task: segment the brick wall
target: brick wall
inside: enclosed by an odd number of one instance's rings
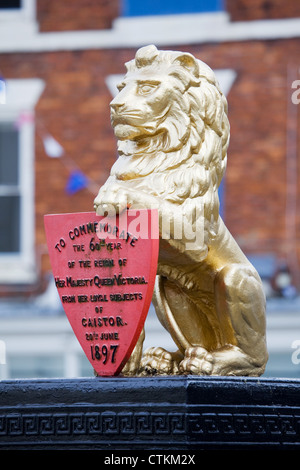
[[[233,68],[238,75],[228,97],[231,128],[231,140],[228,156],[228,166],[225,181],[225,220],[230,230],[246,253],[272,252],[280,256],[284,255],[286,246],[285,229],[286,207],[286,167],[287,107],[292,91],[287,78],[287,66],[300,67],[299,51],[300,39],[262,41],[194,46],[181,45],[176,49],[189,51],[206,62],[213,68]],[[96,182],[96,188],[105,182],[116,156],[116,145],[110,123],[109,110],[110,94],[105,83],[105,77],[111,73],[124,73],[124,63],[135,55],[134,49],[73,52],[59,52],[32,54],[5,54],[0,57],[2,74],[7,78],[20,78],[39,77],[45,80],[46,88],[36,108],[36,240],[39,247],[45,244],[43,215],[49,213],[83,211],[93,210],[93,201],[96,191],[83,190],[72,196],[66,195],[65,188],[69,173],[62,160],[49,158],[45,154],[40,134],[44,128],[64,147],[66,153],[92,181]],[[49,269],[48,257],[43,256],[43,270]],[[297,226],[298,236],[300,232],[300,215],[298,215]],[[292,126],[295,131],[300,124],[293,121]]]
[[[85,30],[107,29],[111,27],[113,21],[119,14],[119,0],[74,0],[70,1],[50,0],[37,0],[37,17],[39,24],[40,32],[52,31]]]
[[[230,15],[232,21],[246,21],[266,19],[274,19],[287,18],[300,17],[300,2],[296,0],[225,0],[227,10]]]
[[[74,164],[99,187],[103,184],[116,157],[116,147],[110,123],[109,104],[111,98],[105,83],[105,78],[108,74],[120,71],[119,61],[115,64],[111,53],[103,51],[87,51],[85,52],[70,52],[39,54],[5,54],[0,56],[1,72],[7,78],[22,78],[39,77],[45,81],[45,89],[36,108],[36,161],[35,165],[36,225],[36,240],[38,249],[45,244],[45,238],[43,222],[43,215],[47,213],[85,211],[93,210],[93,200],[98,190],[91,193],[87,188],[72,196],[68,195],[65,190],[71,167],[65,165]],[[66,159],[51,159],[45,153],[42,140],[43,133],[51,134],[65,149]],[[48,257],[43,257],[43,269],[49,269]]]

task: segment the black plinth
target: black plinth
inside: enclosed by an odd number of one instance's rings
[[[52,450],[56,449],[121,450],[182,450],[268,448],[291,449],[300,448],[300,380],[251,378],[225,378],[184,376],[180,377],[136,378],[100,378],[65,380],[44,380],[0,381],[0,449]]]

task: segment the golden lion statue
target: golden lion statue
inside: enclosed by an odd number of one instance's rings
[[[143,332],[128,362],[123,370],[123,374],[179,374],[260,376],[264,371],[268,356],[265,335],[265,298],[260,277],[238,246],[219,215],[218,189],[225,170],[229,137],[229,128],[226,99],[220,90],[213,71],[205,64],[188,53],[169,51],[159,51],[151,45],[138,50],[134,59],[126,64],[127,72],[118,88],[119,92],[111,103],[111,120],[118,143],[119,157],[111,170],[110,176],[95,198],[94,207],[101,215],[112,204],[119,212],[128,207],[155,207],[159,210],[160,244],[157,276],[153,301],[159,320],[169,332],[178,348],[177,352],[169,352],[161,348],[150,348],[142,354]],[[184,219],[191,228],[178,237]],[[197,236],[191,245],[191,232]]]

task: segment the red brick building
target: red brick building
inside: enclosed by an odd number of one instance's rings
[[[6,104],[0,104],[0,207],[0,290],[2,297],[40,293],[45,289],[49,265],[43,222],[44,214],[92,210],[94,197],[105,180],[116,157],[116,142],[111,128],[109,104],[112,98],[111,85],[113,76],[124,72],[124,63],[133,57],[138,47],[154,42],[158,48],[188,51],[208,64],[216,71],[229,71],[231,75],[228,97],[231,137],[222,203],[225,222],[247,255],[270,255],[287,263],[298,284],[300,248],[299,173],[299,111],[296,79],[300,80],[300,4],[292,0],[227,0],[226,5],[207,12],[186,12],[182,15],[122,16],[122,4],[117,0],[76,0],[69,2],[54,0],[25,0],[16,4],[13,10],[5,9],[5,2],[0,2],[0,74],[6,81]],[[73,171],[79,171],[86,179],[81,190],[67,191]],[[60,157],[52,158],[45,149],[47,135],[59,143]]]
[[[105,181],[116,154],[115,141],[111,128],[109,114],[110,91],[106,81],[110,75],[124,73],[124,62],[132,58],[139,46],[157,38],[159,47],[189,51],[206,62],[214,69],[232,69],[236,75],[228,96],[231,134],[224,200],[224,217],[229,228],[247,253],[271,253],[283,259],[291,252],[293,263],[296,258],[296,239],[300,230],[298,213],[294,213],[293,205],[299,190],[297,182],[287,184],[287,170],[297,171],[298,125],[298,107],[291,104],[292,82],[298,78],[300,40],[295,31],[294,18],[300,17],[300,8],[296,2],[227,0],[227,12],[204,14],[207,32],[199,35],[202,25],[200,15],[194,15],[194,38],[191,31],[184,42],[187,25],[181,20],[181,43],[174,30],[154,17],[152,35],[145,22],[144,38],[137,18],[124,18],[114,23],[120,13],[119,1],[85,1],[64,2],[36,0],[35,16],[23,20],[33,31],[13,31],[14,23],[0,34],[3,38],[0,44],[0,73],[7,81],[37,79],[41,80],[43,89],[34,106],[35,149],[34,156],[34,173],[31,178],[34,189],[34,237],[32,254],[37,260],[29,269],[39,268],[35,281],[40,282],[42,273],[49,268],[46,252],[43,219],[45,213],[91,210],[96,189]],[[67,161],[79,168],[94,184],[72,195],[67,195],[65,190],[70,171]],[[65,150],[65,159],[49,159],[45,153],[42,138],[46,134],[53,136]],[[12,282],[6,273],[0,280],[2,286]],[[217,29],[211,32],[208,28],[216,20]],[[28,276],[24,275],[24,282],[35,277],[33,272]],[[136,37],[136,47],[125,47],[127,43],[132,43]],[[5,121],[5,104],[0,110]],[[24,220],[22,231],[30,229]],[[23,284],[21,277],[17,284]]]

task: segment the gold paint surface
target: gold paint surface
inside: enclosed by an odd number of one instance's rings
[[[265,297],[259,275],[238,246],[219,215],[218,189],[225,171],[230,132],[227,111],[227,101],[220,89],[213,72],[206,64],[187,53],[172,51],[160,51],[151,44],[138,50],[134,59],[126,64],[127,72],[119,87],[119,92],[111,103],[111,122],[118,141],[118,157],[106,182],[100,189],[94,203],[95,210],[101,215],[112,207],[119,212],[127,208],[157,208],[159,212],[160,242],[158,269],[153,302],[159,320],[171,335],[178,348],[177,353],[171,353],[162,348],[151,348],[142,353],[144,331],[130,359],[123,370],[123,374],[182,374],[258,376],[264,372],[268,356],[266,345]]]

